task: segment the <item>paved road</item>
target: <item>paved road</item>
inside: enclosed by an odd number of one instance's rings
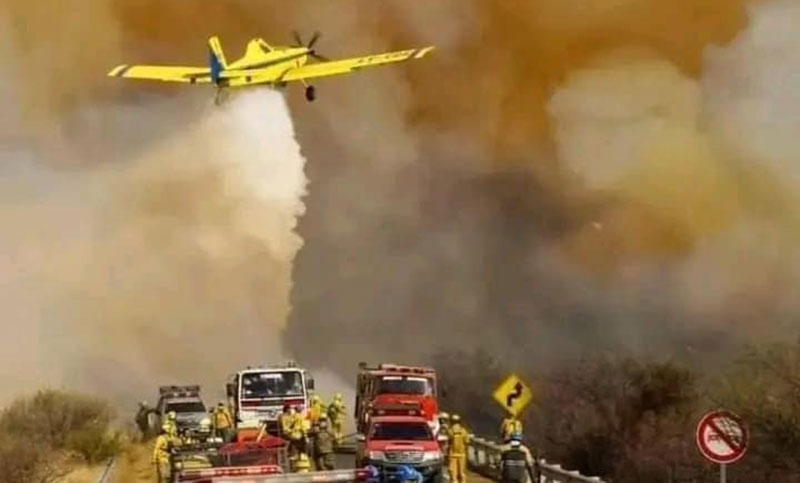
[[[336,462],[337,468],[353,468],[355,463],[354,455],[340,454],[336,454]],[[475,473],[469,472],[468,474],[467,483],[494,483],[493,481],[480,475]]]

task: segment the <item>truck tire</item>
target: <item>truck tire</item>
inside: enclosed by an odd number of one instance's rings
[[[426,483],[443,483],[444,479],[443,477],[443,473],[442,469],[440,469],[430,475],[426,481]]]

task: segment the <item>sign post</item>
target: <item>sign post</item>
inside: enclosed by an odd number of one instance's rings
[[[493,398],[510,414],[516,418],[530,403],[533,398],[533,394],[530,388],[515,374],[511,374],[497,387],[493,393]]]
[[[748,431],[741,418],[728,411],[714,411],[707,414],[702,418],[697,427],[696,440],[698,448],[705,458],[720,465],[720,483],[726,483],[726,466],[737,461],[745,454],[748,447],[749,439]]]

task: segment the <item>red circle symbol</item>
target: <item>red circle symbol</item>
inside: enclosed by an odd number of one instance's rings
[[[696,441],[700,452],[710,461],[721,464],[730,464],[740,459],[747,450],[749,439],[747,428],[739,417],[729,411],[715,411],[705,415],[697,425]]]

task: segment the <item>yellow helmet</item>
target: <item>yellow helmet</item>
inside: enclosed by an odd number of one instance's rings
[[[456,414],[453,414],[450,419],[454,422],[460,422],[461,418],[460,419],[460,415]]]
[[[177,415],[175,411],[169,411],[167,415],[169,420],[175,420]]]
[[[315,394],[311,396],[311,402],[314,403],[320,402],[320,396]]]
[[[334,400],[338,401],[342,401],[343,399],[343,397],[341,393],[336,393],[334,396]]]

